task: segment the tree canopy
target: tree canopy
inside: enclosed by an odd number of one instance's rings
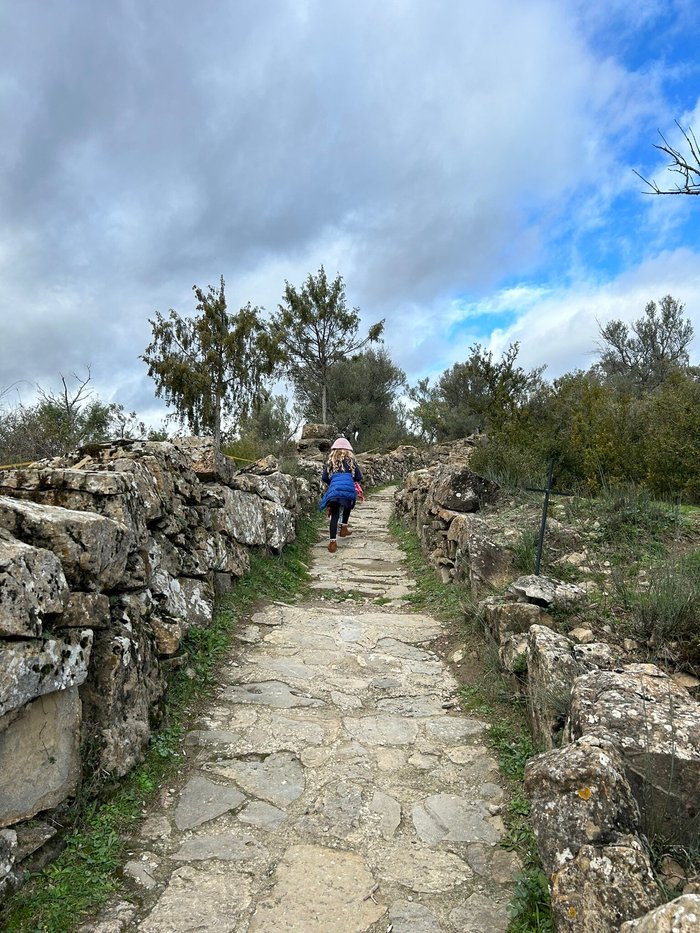
[[[615,381],[620,388],[627,388],[637,394],[656,388],[673,372],[689,364],[688,348],[694,333],[692,323],[683,317],[684,305],[670,295],[666,295],[658,304],[652,300],[646,305],[643,316],[629,326],[621,320],[613,320],[598,329],[602,342],[599,350],[600,358],[596,368],[606,379]]]
[[[141,357],[148,366],[148,372],[156,384],[156,393],[175,409],[176,418],[196,434],[209,433],[213,435],[216,449],[220,447],[222,419],[229,418],[235,421],[247,414],[266,377],[270,375],[279,359],[279,353],[258,308],[249,303],[235,314],[228,314],[224,279],[222,275],[218,289],[210,285],[206,291],[195,285],[193,290],[197,299],[197,316],[185,319],[170,308],[167,318],[157,312],[154,320],[149,320],[154,338]]]
[[[343,278],[339,275],[330,283],[322,265],[316,275],[310,274],[300,289],[286,282],[284,296],[273,319],[273,333],[283,355],[285,369],[297,392],[308,399],[311,382],[316,381],[319,389],[319,407],[314,417],[326,423],[328,411],[328,390],[331,367],[370,343],[380,341],[384,326],[383,320],[372,325],[364,336],[359,335],[360,321],[358,308],[348,309]]]
[[[488,431],[498,426],[523,405],[540,386],[543,367],[528,371],[516,365],[520,345],[513,343],[503,354],[500,360],[495,360],[492,351],[487,351],[479,344],[473,345],[465,362],[455,364],[443,373],[433,387],[426,378],[411,389],[409,394],[414,403],[410,416],[422,437],[427,440],[447,440],[466,436],[476,431]]]
[[[114,437],[145,436],[145,426],[138,422],[134,413],[126,413],[123,405],[102,402],[90,387],[91,377],[90,368],[87,366],[87,376],[59,374],[61,388],[57,391],[37,387],[38,401],[27,406],[20,401],[14,406],[5,405],[0,412],[0,463],[21,462],[63,455],[85,444],[103,442]],[[0,400],[7,396],[7,392],[0,392]]]

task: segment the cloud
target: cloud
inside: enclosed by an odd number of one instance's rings
[[[19,10],[0,12],[0,109],[5,137],[0,157],[0,316],[6,328],[0,348],[0,386],[20,378],[49,385],[59,374],[90,363],[101,394],[142,411],[153,405],[153,388],[138,357],[151,337],[147,319],[157,310],[194,311],[191,285],[213,283],[224,273],[231,308],[249,301],[274,310],[286,278],[297,284],[321,265],[345,277],[350,304],[360,306],[366,324],[387,317],[387,347],[411,377],[455,358],[455,336],[484,340],[487,319],[498,342],[538,319],[531,300],[567,325],[572,307],[553,296],[574,295],[559,280],[586,278],[593,241],[613,265],[634,266],[663,247],[678,208],[642,205],[628,163],[642,133],[651,137],[664,104],[661,74],[630,69],[592,42],[611,24],[589,8],[544,0],[497,0],[487,5],[360,0],[282,0],[274,6],[174,0],[165,7],[122,0],[107,5],[75,0],[56,5],[24,0]],[[620,199],[639,215],[622,231],[610,218]],[[649,1],[638,8],[645,24],[660,21],[658,5]],[[628,10],[620,0],[609,13],[614,23]],[[553,367],[567,356],[552,339]]]

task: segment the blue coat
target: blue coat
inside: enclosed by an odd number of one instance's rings
[[[343,471],[331,474],[329,485],[322,498],[320,503],[319,510],[323,511],[330,503],[339,503],[342,508],[353,508],[356,502],[357,497],[354,483],[355,481],[353,473]]]

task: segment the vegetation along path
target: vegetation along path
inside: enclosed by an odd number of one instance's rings
[[[190,770],[178,791],[162,794],[163,809],[144,822],[128,872],[146,892],[141,907],[123,904],[88,928],[93,930],[124,929],[158,933],[205,930],[215,933],[381,933],[497,933],[507,928],[513,856],[498,846],[505,829],[498,813],[502,796],[496,764],[483,742],[484,723],[459,712],[454,678],[430,646],[442,633],[439,621],[407,610],[401,599],[412,587],[400,551],[388,532],[393,489],[376,493],[354,513],[353,536],[339,540],[337,554],[329,554],[324,540],[313,550],[312,598],[299,605],[272,604],[255,615],[239,636],[248,643],[242,656],[223,668],[218,698],[187,737]]]

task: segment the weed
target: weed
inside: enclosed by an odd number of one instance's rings
[[[511,547],[515,563],[515,569],[524,574],[533,574],[535,571],[536,553],[539,540],[539,530],[533,527],[527,527],[521,531],[518,538]]]
[[[549,888],[545,874],[541,868],[530,866],[525,869],[517,879],[515,892],[510,908],[512,918],[508,928],[508,933],[554,933],[555,928],[550,906]]]
[[[628,614],[626,622],[629,632],[633,637],[649,645],[653,653],[662,660],[700,664],[700,560],[696,551],[683,558],[671,558],[652,567],[644,582],[647,586],[640,586],[639,581],[631,582],[620,573],[613,575],[613,581],[617,595]]]
[[[208,629],[191,629],[182,646],[188,657],[187,669],[174,672],[168,687],[163,727],[152,736],[144,762],[121,781],[114,781],[101,788],[100,799],[87,800],[84,793],[73,809],[74,824],[66,836],[66,848],[52,864],[33,877],[7,901],[0,912],[0,929],[9,933],[67,933],[99,908],[119,886],[117,870],[122,863],[127,841],[160,787],[174,777],[182,759],[182,740],[194,709],[214,693],[217,683],[217,668],[229,650],[234,629],[256,604],[266,599],[290,599],[306,590],[309,578],[306,562],[310,550],[317,538],[321,519],[313,517],[301,521],[296,541],[276,557],[252,554],[250,571],[220,603]],[[83,788],[91,787],[87,779]]]
[[[507,719],[498,719],[490,725],[487,731],[487,738],[492,747],[498,752],[500,768],[507,777],[514,781],[523,782],[525,765],[535,752],[535,748],[529,732],[524,727],[519,727]]]
[[[367,594],[354,590],[332,590],[331,589],[318,591],[320,598],[326,601],[334,602],[357,601],[362,601],[367,598]]]
[[[443,583],[437,576],[433,568],[426,564],[417,536],[404,527],[398,520],[392,519],[389,526],[392,533],[398,538],[400,546],[405,552],[407,565],[416,585],[412,592],[401,597],[403,601],[418,611],[429,613],[443,621],[463,625],[466,615],[472,611],[472,599],[465,587],[454,583]]]

